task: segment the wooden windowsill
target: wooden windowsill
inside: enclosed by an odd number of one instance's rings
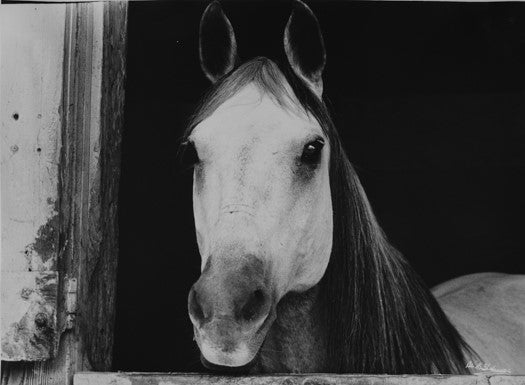
[[[86,372],[81,372],[74,375],[74,385],[178,385],[201,384],[226,385],[267,385],[271,384],[290,385],[402,385],[525,385],[525,376],[484,373],[473,375],[348,375],[326,374],[287,374],[264,376],[222,376],[198,374],[164,373]]]

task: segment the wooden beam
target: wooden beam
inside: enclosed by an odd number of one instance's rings
[[[58,274],[57,269],[59,238],[58,222],[60,137],[61,118],[60,114],[65,5],[23,5],[18,7],[7,6],[1,11],[2,61],[2,86],[1,90],[2,128],[1,174],[2,248],[1,297],[2,313],[1,354],[2,360],[43,360],[53,357],[57,352],[59,331],[57,321]]]
[[[306,374],[302,375],[287,374],[264,376],[220,376],[193,374],[132,373],[76,373],[74,380],[74,385],[192,385],[196,384],[209,385],[321,385],[525,385],[525,376],[495,375],[369,375]]]
[[[94,148],[99,147],[96,167],[92,167],[94,184],[90,190],[89,203],[89,215],[87,249],[86,281],[84,286],[87,290],[83,301],[87,358],[94,370],[108,370],[112,364],[114,334],[113,330],[116,312],[116,285],[118,254],[118,224],[117,213],[120,172],[122,128],[124,117],[124,107],[126,63],[127,2],[107,2],[104,7],[103,52],[103,65],[101,82],[100,135]]]
[[[396,1],[407,2],[415,1],[450,2],[470,3],[489,2],[509,2],[507,1],[516,2],[521,2],[524,0],[362,0],[360,1],[371,2]],[[117,1],[120,0],[38,0],[38,2],[51,3],[58,3],[79,2],[83,2],[87,3],[92,2]],[[242,2],[251,1],[256,2],[261,0],[229,0],[232,1]],[[326,0],[308,0],[308,3],[313,3],[325,1]],[[211,0],[194,0],[206,4]],[[162,0],[137,0],[140,1],[164,1]],[[288,2],[288,0],[280,0],[278,1]],[[353,0],[339,0],[342,1],[355,1]],[[25,1],[36,1],[34,0],[25,0]],[[24,0],[19,0],[20,1],[24,1]]]
[[[2,362],[2,384],[72,384],[74,373],[80,370],[107,370],[111,368],[115,306],[116,271],[118,252],[117,217],[118,187],[120,164],[120,142],[123,118],[127,16],[127,1],[120,2],[80,3],[38,6],[32,5],[11,5],[6,7],[22,7],[41,8],[61,7],[63,14],[57,13],[50,23],[61,24],[64,32],[60,41],[46,42],[60,45],[63,52],[63,65],[58,65],[62,82],[49,84],[49,88],[59,88],[60,122],[53,133],[62,147],[57,161],[59,186],[58,190],[57,217],[58,259],[56,268],[59,272],[57,326],[59,344],[55,358],[40,362]]]

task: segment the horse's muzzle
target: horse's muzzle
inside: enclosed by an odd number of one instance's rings
[[[249,363],[256,355],[275,316],[275,312],[271,293],[267,286],[262,264],[255,258],[243,258],[242,263],[231,263],[214,266],[212,262],[203,272],[199,280],[195,283],[190,291],[188,299],[188,311],[194,327],[195,338],[206,362],[216,365],[231,367],[243,366]]]
[[[249,374],[257,365],[258,355],[248,363],[244,365],[235,367],[217,365],[210,362],[201,354],[201,358],[200,359],[203,366],[207,369],[213,372],[217,372],[227,374]]]

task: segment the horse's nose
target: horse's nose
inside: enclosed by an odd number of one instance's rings
[[[257,324],[262,323],[269,313],[271,304],[270,297],[266,290],[263,288],[257,288],[247,295],[240,302],[240,306],[236,306],[236,320],[249,324]]]
[[[232,292],[217,292],[207,289],[207,285],[203,285],[199,280],[190,291],[188,299],[188,309],[190,317],[195,326],[200,327],[215,318],[229,318],[244,329],[248,329],[261,325],[271,311],[271,299],[268,290],[264,287],[245,287],[248,285],[243,285]],[[215,284],[209,286],[215,288]]]
[[[188,310],[190,317],[193,323],[199,326],[211,317],[211,309],[209,301],[202,301],[196,289],[194,284],[190,291],[188,299]]]

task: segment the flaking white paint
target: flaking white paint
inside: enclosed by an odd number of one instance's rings
[[[31,333],[27,330],[35,327],[33,317],[42,313],[47,319],[46,328],[56,329],[56,312],[58,235],[57,207],[61,134],[61,106],[63,70],[65,17],[66,6],[62,4],[46,5],[19,4],[3,6],[0,15],[2,57],[1,55],[1,211],[2,215],[1,270],[2,277],[1,290],[2,360],[32,360],[49,358],[54,345],[51,338],[48,346],[29,346]]]
[[[39,260],[39,255],[25,255],[26,248],[34,242],[39,229],[57,214],[55,205],[58,195],[58,166],[60,154],[60,132],[61,126],[60,105],[62,89],[62,71],[65,5],[49,5],[41,6],[29,5],[3,6],[1,14],[1,45],[2,49],[1,66],[2,81],[1,88],[2,154],[1,158],[2,254],[2,272],[35,270],[42,271],[50,270],[55,260]],[[19,119],[13,118],[16,113]]]

